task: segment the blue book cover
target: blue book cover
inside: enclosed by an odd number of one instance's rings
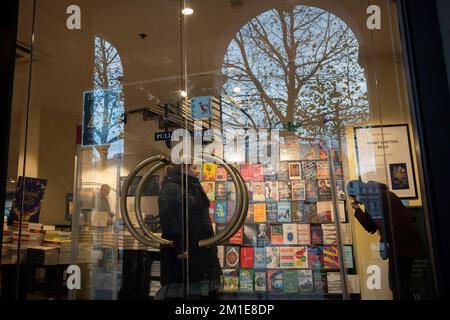
[[[255,247],[254,250],[254,269],[265,269],[266,267],[267,262],[266,261],[266,257],[265,248],[263,247],[257,248],[259,247]]]
[[[216,201],[215,204],[214,217],[214,221],[217,223],[226,223],[227,221],[227,202],[225,201]]]
[[[212,116],[212,97],[210,96],[204,96],[200,97],[195,97],[191,99],[191,106],[192,118],[195,119],[210,119]]]
[[[278,222],[282,223],[285,222],[292,222],[291,209],[291,203],[289,202],[279,202],[278,205]]]

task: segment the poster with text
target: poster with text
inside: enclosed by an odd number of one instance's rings
[[[388,185],[390,191],[396,194],[400,199],[413,199],[417,198],[417,194],[414,168],[411,151],[411,145],[409,135],[409,130],[407,125],[391,125],[382,127],[377,126],[369,127],[361,127],[355,128],[355,140],[358,164],[359,176],[363,182],[373,181]]]
[[[11,209],[10,224],[14,221],[20,221],[21,212],[23,208],[22,217],[22,221],[27,222],[38,223],[42,202],[43,201],[47,185],[47,180],[27,177],[25,179],[25,184],[23,177],[19,177],[16,189],[14,200]]]

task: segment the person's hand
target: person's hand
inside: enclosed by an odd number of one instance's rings
[[[352,197],[350,198],[351,200],[351,204],[352,208],[356,210],[356,209],[360,208],[359,203],[355,200],[356,199]]]
[[[187,251],[182,254],[178,255],[177,254],[177,258],[180,260],[184,260],[188,258],[188,253]]]

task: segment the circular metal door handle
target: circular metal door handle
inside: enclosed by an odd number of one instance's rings
[[[121,211],[125,226],[128,230],[138,241],[147,246],[158,248],[168,246],[173,246],[173,241],[164,239],[154,234],[146,224],[143,217],[141,207],[141,199],[143,192],[151,177],[155,173],[160,169],[172,163],[164,156],[158,155],[144,160],[133,169],[128,176],[122,188],[121,205]],[[206,158],[223,166],[233,181],[236,187],[237,198],[235,211],[229,224],[218,234],[210,238],[199,241],[199,247],[209,247],[219,243],[225,242],[235,234],[242,226],[245,220],[248,209],[249,201],[247,188],[243,179],[236,168],[229,165],[219,158],[213,156],[205,155]],[[137,221],[143,234],[137,231],[130,219],[127,207],[127,197],[129,188],[132,182],[139,172],[145,167],[156,162],[157,162],[145,175],[139,183],[135,193],[135,200],[134,205]]]

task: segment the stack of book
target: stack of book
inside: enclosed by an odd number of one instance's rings
[[[53,265],[58,265],[58,260],[59,252],[58,248],[52,247],[37,246],[28,248],[27,261],[31,264],[44,266]]]

